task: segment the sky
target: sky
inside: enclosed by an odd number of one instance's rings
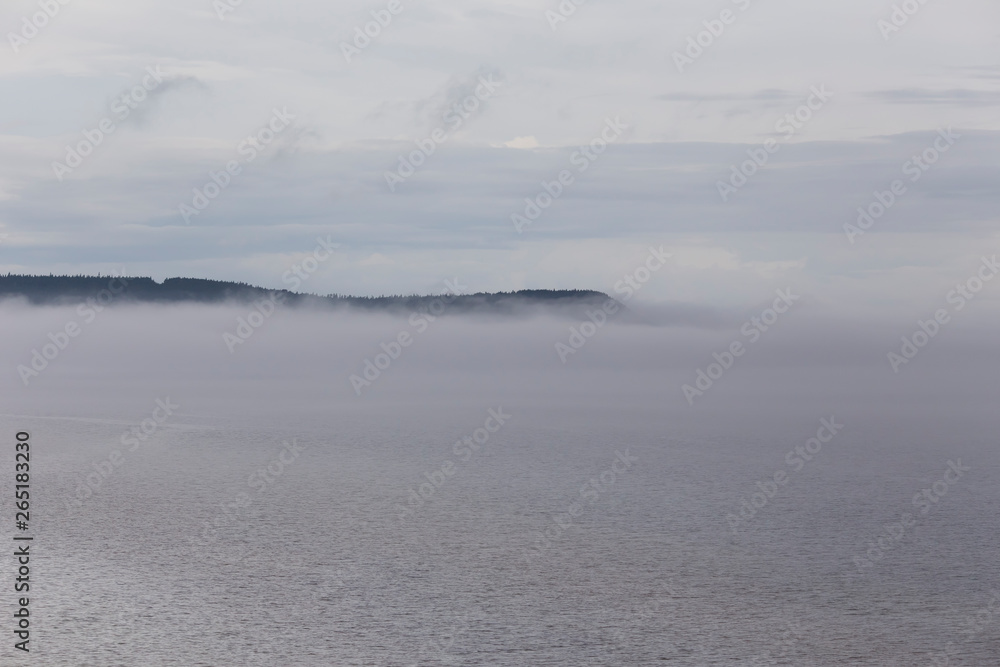
[[[102,273],[202,277],[289,288],[288,271],[314,255],[320,239],[337,247],[301,282],[300,291],[357,295],[441,292],[444,279],[458,278],[473,291],[555,288],[595,289],[614,295],[616,283],[642,266],[653,247],[672,257],[635,295],[641,302],[742,310],[770,300],[776,288],[793,288],[815,302],[855,313],[928,312],[995,251],[1000,114],[1000,5],[990,0],[806,3],[787,0],[641,1],[382,2],[154,1],[6,2],[0,27],[0,273]],[[858,228],[859,207],[876,212],[885,212]]]

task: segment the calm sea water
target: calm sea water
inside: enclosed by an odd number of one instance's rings
[[[32,660],[49,665],[928,665],[934,654],[949,654],[950,664],[994,665],[1000,650],[1000,599],[994,623],[982,612],[999,593],[997,456],[988,435],[965,426],[962,442],[938,440],[951,426],[876,433],[852,422],[797,472],[784,459],[818,428],[800,417],[782,425],[746,418],[741,429],[692,423],[653,411],[593,405],[503,404],[511,418],[474,452],[453,444],[483,426],[493,405],[409,405],[337,407],[311,417],[251,414],[209,415],[181,410],[132,453],[119,442],[128,421],[3,417],[2,429],[29,428],[38,460]],[[726,517],[779,469],[789,480],[736,532]],[[955,457],[972,466],[924,516],[910,498],[938,480]],[[905,511],[919,518],[869,569],[854,562]],[[440,482],[423,505],[404,513],[410,490]],[[104,479],[90,473],[117,448],[125,459]],[[593,477],[600,484],[584,498],[579,491]],[[638,461],[615,465],[618,451]],[[982,627],[973,633],[968,618],[978,615]],[[301,454],[282,447],[294,437]],[[436,474],[450,460],[452,475]]]
[[[995,411],[996,376],[988,356],[950,363],[944,341],[898,377],[882,366],[884,337],[833,360],[816,362],[830,342],[821,336],[794,361],[795,346],[776,335],[690,408],[678,389],[717,344],[656,328],[607,329],[565,367],[551,351],[567,323],[453,324],[428,333],[361,398],[346,380],[401,324],[383,319],[358,332],[326,315],[284,315],[233,355],[220,341],[236,312],[112,311],[26,389],[13,372],[1,377],[0,433],[32,432],[31,663],[12,653],[13,557],[0,558],[0,603],[8,612],[0,623],[0,664],[80,665],[461,666],[936,665],[1000,665],[1000,468]],[[0,351],[4,367],[13,369],[66,314],[46,311],[51,323],[6,318],[9,341]],[[0,502],[0,539],[11,545],[11,505]],[[167,397],[178,406],[162,423],[148,421]],[[826,418],[839,432],[809,443]],[[10,498],[10,471],[0,466],[1,497]],[[144,424],[146,441],[127,435]],[[934,500],[913,505],[925,488]]]

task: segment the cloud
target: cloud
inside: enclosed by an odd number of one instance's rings
[[[0,219],[11,239],[0,247],[0,271],[107,270],[123,263],[143,273],[245,279],[271,285],[282,255],[311,247],[317,234],[334,234],[353,264],[322,279],[328,291],[400,292],[416,281],[431,283],[445,271],[464,270],[489,290],[516,286],[605,288],[612,262],[596,258],[551,272],[538,258],[594,240],[612,250],[669,240],[680,246],[727,248],[739,258],[735,288],[707,277],[652,289],[658,298],[748,299],[768,274],[797,273],[834,280],[864,263],[834,241],[859,207],[887,185],[945,122],[969,138],[939,162],[865,239],[868,264],[896,268],[896,246],[922,257],[945,244],[956,253],[952,265],[995,226],[997,129],[989,81],[999,70],[977,54],[991,42],[996,3],[981,0],[913,22],[888,48],[876,31],[870,2],[845,0],[810,13],[793,2],[755,3],[683,76],[663,66],[711,17],[698,2],[586,4],[554,34],[537,2],[496,3],[461,9],[435,1],[406,7],[351,64],[340,54],[339,43],[371,19],[372,7],[353,1],[335,9],[314,0],[298,3],[294,18],[277,2],[243,3],[222,22],[209,8],[150,1],[124,9],[99,2],[68,6],[15,57],[0,61],[0,95],[15,102],[0,108]],[[101,116],[129,76],[153,61],[169,74],[138,120],[61,183],[53,179],[52,161]],[[246,134],[260,127],[275,107],[288,107],[297,123],[244,171],[191,225],[184,225],[177,206],[230,160]],[[716,184],[772,134],[776,121],[802,104],[812,86],[826,84],[837,96],[728,203],[720,202]],[[396,194],[386,191],[384,173],[441,123],[444,110],[473,92],[480,76],[492,74],[505,84]],[[628,119],[630,135],[604,152],[522,237],[512,233],[509,216],[559,172],[616,114]],[[397,262],[375,268],[359,263],[377,254]],[[926,54],[951,54],[929,69]],[[16,30],[21,16],[15,11],[7,29]],[[855,39],[867,22],[871,38]]]
[[[476,91],[480,86],[481,78],[492,79],[501,84],[504,80],[504,75],[502,71],[496,68],[483,65],[472,73],[451,77],[444,86],[429,96],[415,101],[413,107],[418,123],[430,130],[440,127],[445,127],[444,116],[470,97],[476,98]],[[479,115],[483,113],[489,105],[489,100],[481,103],[475,113]]]
[[[131,270],[162,277],[182,275],[280,285],[284,254],[312,249],[317,236],[330,234],[357,262],[377,254],[394,259],[395,265],[347,264],[322,277],[316,291],[362,294],[407,292],[415,280],[429,284],[455,271],[476,279],[476,289],[551,288],[611,289],[616,249],[664,243],[691,248],[716,247],[733,252],[713,259],[715,268],[687,267],[694,272],[740,275],[739,286],[728,285],[716,276],[699,278],[699,285],[658,283],[649,290],[650,299],[707,299],[718,304],[753,295],[763,274],[787,271],[834,275],[866,265],[894,266],[899,248],[944,262],[958,262],[940,252],[943,237],[956,253],[984,244],[1000,209],[995,156],[1000,147],[1000,134],[956,129],[964,138],[920,179],[864,239],[863,250],[850,247],[842,230],[875,195],[903,176],[902,165],[933,142],[936,132],[920,132],[848,142],[806,142],[786,145],[726,204],[720,200],[716,185],[754,144],[696,143],[634,143],[611,146],[522,236],[514,232],[509,216],[569,164],[574,149],[515,150],[476,146],[445,146],[395,195],[387,197],[382,174],[408,144],[392,143],[327,151],[309,141],[283,159],[257,159],[190,225],[184,225],[176,207],[232,156],[234,144],[200,155],[177,150],[171,145],[143,146],[129,166],[96,161],[92,171],[64,180],[30,179],[0,205],[10,242],[0,246],[0,271],[99,271],[127,265]],[[246,256],[274,257],[267,264],[250,268],[240,260]],[[541,259],[561,246],[566,260],[556,265]],[[582,241],[595,244],[594,256],[574,255]],[[919,299],[919,289],[903,286],[903,292]],[[9,179],[24,178],[24,169],[9,172]],[[115,150],[133,151],[135,146],[119,143]],[[50,159],[55,149],[49,145],[41,154]]]
[[[655,99],[664,101],[707,102],[750,101],[767,102],[783,102],[797,100],[803,95],[799,92],[777,89],[766,89],[755,92],[745,93],[678,92],[659,95]]]
[[[924,105],[950,105],[975,107],[1000,105],[1000,91],[991,91],[964,89],[935,90],[923,89],[897,89],[871,92],[866,94],[868,98],[895,104]]]
[[[385,266],[394,264],[394,262],[389,258],[379,253],[375,253],[365,258],[358,262],[358,265],[363,267],[374,266]]]
[[[74,307],[31,307],[12,301],[0,302],[0,317],[8,324],[0,354],[0,382],[7,413],[33,413],[43,404],[47,415],[82,416],[145,413],[156,397],[170,396],[187,415],[210,414],[219,407],[239,403],[244,410],[275,409],[276,397],[296,409],[327,409],[331,403],[360,407],[419,395],[424,400],[491,395],[529,403],[558,389],[558,396],[585,397],[594,386],[622,401],[670,409],[688,409],[679,387],[735,340],[749,341],[741,326],[773,302],[774,291],[745,308],[724,310],[681,304],[629,308],[634,317],[621,316],[604,325],[563,365],[554,344],[569,337],[573,320],[536,314],[531,318],[443,315],[420,331],[407,314],[389,315],[355,311],[280,307],[231,352],[223,337],[234,332],[247,313],[247,305],[111,306],[87,322]],[[830,308],[813,302],[799,305],[771,326],[705,398],[703,410],[730,409],[771,396],[786,414],[791,406],[819,398],[871,407],[871,401],[926,400],[930,397],[986,407],[992,398],[988,369],[998,365],[992,349],[998,311],[973,303],[896,375],[886,356],[915,325],[901,326],[894,317],[852,315],[849,303]],[[403,330],[414,340],[359,398],[348,379]],[[81,330],[25,387],[16,369],[31,364],[32,352],[51,342],[46,332],[60,331],[72,320]]]
[[[207,93],[211,90],[210,86],[200,79],[194,76],[178,75],[166,76],[163,81],[146,93],[146,98],[133,109],[132,108],[126,121],[139,125],[145,124],[154,113],[162,112],[159,100],[168,93],[172,93],[189,89]],[[121,90],[119,94],[112,99],[118,99],[125,95],[129,94],[133,87],[129,86]]]
[[[509,148],[522,149],[531,149],[536,148],[540,145],[534,136],[525,136],[523,137],[517,137],[511,140],[504,142],[503,145]]]

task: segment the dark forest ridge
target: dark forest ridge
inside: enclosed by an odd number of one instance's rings
[[[374,310],[416,310],[428,307],[435,300],[445,300],[450,310],[461,312],[475,311],[480,312],[509,313],[524,307],[561,310],[595,306],[606,302],[610,297],[598,291],[582,290],[522,290],[513,292],[462,294],[448,292],[438,295],[402,295],[371,297],[336,295],[321,296],[291,292],[286,290],[270,290],[245,283],[189,278],[171,278],[159,283],[148,277],[78,276],[38,276],[9,274],[0,276],[0,299],[23,298],[36,305],[47,304],[73,303],[98,298],[103,292],[103,299],[117,302],[174,304],[179,303],[220,303],[228,301],[249,302],[274,295],[284,295],[283,303],[290,305],[349,306]]]

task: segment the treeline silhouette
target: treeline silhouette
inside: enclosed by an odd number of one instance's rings
[[[276,294],[284,294],[286,305],[312,305],[349,306],[374,310],[423,310],[439,299],[446,299],[449,310],[459,311],[484,310],[501,313],[514,311],[523,306],[545,307],[592,306],[606,301],[609,297],[601,292],[586,290],[529,290],[461,295],[453,298],[449,295],[419,295],[355,296],[332,294],[325,296],[297,293],[284,290],[271,290],[245,283],[191,278],[171,278],[159,283],[148,277],[129,277],[73,275],[49,276],[8,274],[0,276],[0,299],[22,298],[35,305],[73,303],[98,298],[104,290],[113,294],[115,302],[170,303],[195,303],[250,302]]]

